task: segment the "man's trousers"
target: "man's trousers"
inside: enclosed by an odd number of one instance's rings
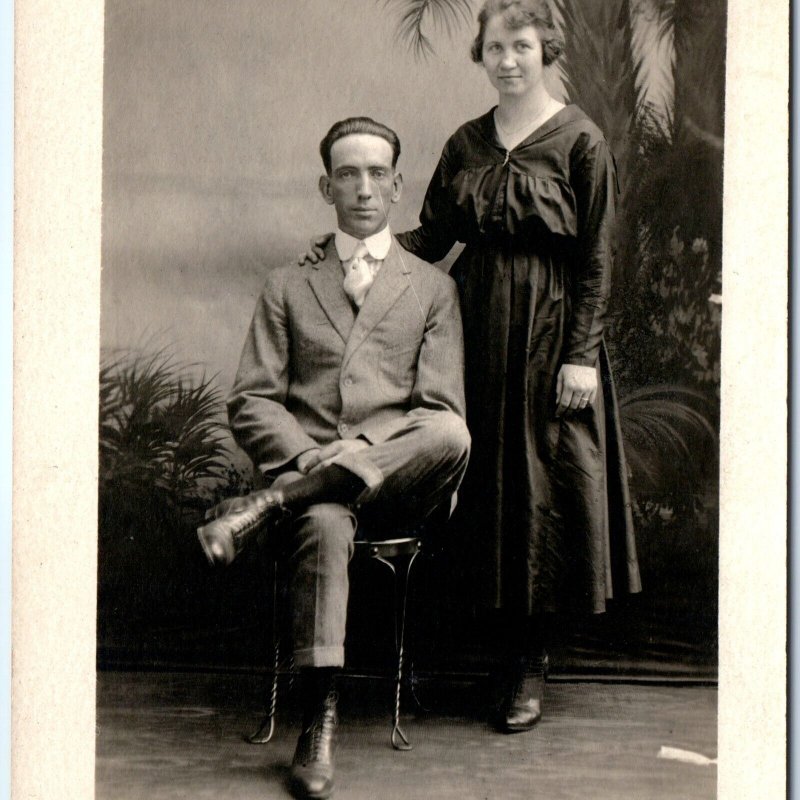
[[[309,506],[290,520],[290,540],[288,545],[289,587],[292,609],[292,634],[295,664],[299,667],[334,667],[343,665],[346,618],[349,588],[348,567],[356,535],[364,528],[372,535],[391,536],[397,529],[421,521],[440,505],[449,504],[463,477],[469,455],[470,439],[464,420],[451,412],[442,411],[419,417],[409,416],[408,425],[385,441],[348,455],[341,465],[357,474],[370,476],[370,485],[362,501],[351,507],[335,503],[320,503]],[[298,471],[279,474],[272,486],[279,487],[303,477]]]

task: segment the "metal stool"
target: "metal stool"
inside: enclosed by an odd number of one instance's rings
[[[422,538],[418,536],[408,536],[400,538],[374,541],[354,541],[353,561],[372,559],[382,564],[391,572],[394,601],[394,623],[396,658],[394,705],[392,715],[392,729],[390,739],[393,748],[402,751],[412,750],[412,746],[400,725],[401,703],[401,686],[403,678],[404,653],[408,584],[412,566],[422,548]],[[281,553],[274,549],[269,555],[272,590],[272,677],[267,705],[267,712],[256,732],[246,738],[249,742],[255,744],[264,744],[270,741],[274,733],[278,693],[278,679],[280,674],[294,675],[292,656],[288,656],[286,669],[281,670],[280,636],[278,632],[278,570]]]

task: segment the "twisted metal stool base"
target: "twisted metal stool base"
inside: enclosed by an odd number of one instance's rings
[[[401,705],[401,694],[404,660],[404,642],[409,578],[412,566],[421,549],[421,540],[417,538],[405,538],[380,542],[369,542],[361,543],[370,557],[386,566],[392,572],[394,593],[394,609],[395,645],[397,656],[397,669],[395,675],[395,698],[392,721],[393,725],[390,740],[393,748],[400,751],[409,751],[413,747],[400,725]],[[392,561],[397,563],[397,568]]]
[[[272,589],[271,615],[272,613],[271,627],[273,659],[272,677],[266,715],[255,732],[246,736],[246,740],[252,744],[266,744],[272,739],[276,727],[275,716],[277,707],[278,689],[278,680],[280,672],[280,639],[277,629],[277,574],[278,566],[276,558],[271,558],[270,563],[270,574]]]
[[[354,542],[354,556],[367,557],[383,564],[392,574],[394,609],[394,634],[397,665],[394,676],[395,692],[390,741],[393,748],[399,751],[409,751],[413,748],[400,724],[401,710],[401,693],[405,653],[404,646],[409,578],[412,566],[421,549],[422,543],[418,537],[406,537],[392,540],[365,542]],[[278,690],[278,680],[280,673],[280,638],[277,631],[277,560],[272,559],[270,574],[272,586],[272,644],[273,668],[266,714],[257,730],[245,739],[252,744],[267,744],[275,733]],[[293,677],[293,663],[290,656],[287,670],[291,684]]]

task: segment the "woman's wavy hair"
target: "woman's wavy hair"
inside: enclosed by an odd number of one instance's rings
[[[564,51],[564,42],[554,25],[552,13],[547,0],[486,0],[478,16],[479,31],[471,47],[471,58],[476,63],[482,63],[482,52],[486,27],[493,16],[498,14],[502,15],[505,25],[513,30],[531,25],[536,28],[541,41],[544,67],[552,64]]]

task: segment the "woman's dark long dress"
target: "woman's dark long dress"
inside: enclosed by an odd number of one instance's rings
[[[470,465],[459,498],[459,540],[474,571],[472,587],[477,604],[527,614],[569,607],[601,612],[614,592],[641,590],[615,395],[602,333],[611,270],[616,181],[613,161],[602,133],[576,105],[565,106],[509,153],[497,139],[492,111],[462,126],[447,142],[427,192],[418,230],[399,235],[403,246],[429,262],[441,260],[457,240],[467,245],[451,270],[460,290],[465,333],[467,412],[473,443]],[[597,367],[599,392],[594,405],[558,419],[555,415],[557,374],[562,363]]]

